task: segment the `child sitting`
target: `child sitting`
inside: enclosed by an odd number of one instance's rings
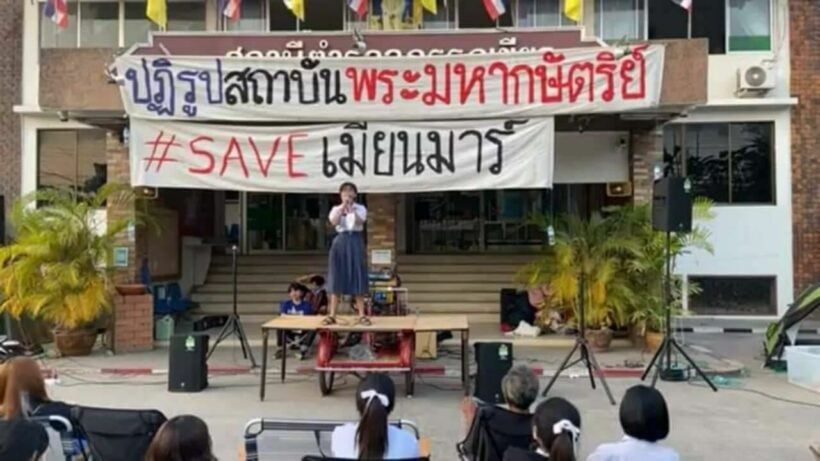
[[[296,282],[289,284],[288,291],[288,299],[280,303],[280,315],[314,315],[315,313],[312,305],[304,298],[309,289],[302,284]],[[304,359],[313,340],[314,332],[294,331],[287,331],[285,336],[287,345],[277,352],[277,357],[284,353],[286,348],[295,349],[299,349],[299,356],[300,360]]]
[[[307,294],[306,298],[311,304],[315,315],[322,315],[326,314],[328,303],[328,296],[325,287],[325,280],[323,276],[314,274],[300,279],[297,281],[304,283],[309,283],[311,287],[310,291]]]

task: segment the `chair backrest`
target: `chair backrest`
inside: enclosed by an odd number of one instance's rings
[[[362,461],[360,460],[354,460],[343,458],[337,458],[325,457],[313,455],[307,455],[302,458],[302,461]],[[430,457],[422,457],[418,458],[406,458],[393,461],[429,461]],[[381,460],[366,460],[369,461],[383,461]]]
[[[152,284],[152,280],[149,267],[147,258],[144,258],[141,263],[140,268],[140,283],[146,286],[150,290]]]
[[[28,418],[32,421],[39,423],[44,426],[49,438],[49,449],[41,459],[45,461],[71,461],[75,455],[80,454],[81,447],[80,442],[75,435],[73,427],[69,420],[61,416],[53,415],[48,416],[36,416]]]
[[[156,410],[109,409],[85,407],[75,407],[72,411],[72,417],[80,426],[80,430],[87,440],[93,458],[97,460],[143,461],[148,448],[154,436],[166,419],[162,413]]]
[[[477,410],[471,427],[465,440],[457,445],[457,449],[462,458],[477,461],[501,461],[507,448],[513,446],[526,449],[532,444],[532,428],[531,421],[527,421],[523,416],[494,405],[482,405]],[[526,422],[526,424],[516,424],[516,422]]]
[[[341,420],[301,420],[260,418],[251,420],[246,424],[244,433],[246,461],[255,461],[260,459],[260,451],[258,447],[258,437],[265,432],[299,432],[312,434],[318,453],[319,459],[328,459],[323,457],[327,456],[321,445],[322,434],[332,433],[335,428],[350,422]],[[394,420],[389,423],[401,429],[408,429],[418,440],[420,435],[418,428],[414,423],[404,420]]]

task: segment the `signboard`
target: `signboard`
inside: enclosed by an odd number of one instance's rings
[[[113,266],[119,268],[128,267],[129,249],[128,247],[115,247],[113,250]]]
[[[425,192],[439,190],[467,190],[552,187],[554,127],[553,118],[503,120],[385,123],[321,124],[293,126],[227,125],[184,122],[171,123],[131,118],[130,144],[131,183],[135,186],[305,193],[335,193],[342,182],[351,181],[358,183],[362,192]]]
[[[130,116],[153,119],[245,121],[363,121],[530,117],[560,114],[619,112],[656,107],[660,99],[664,49],[662,45],[642,45],[624,49],[585,48],[566,50],[464,55],[417,56],[374,59],[367,57],[290,59],[150,56],[127,55],[116,58],[115,70],[121,81],[121,93],[126,111]]]

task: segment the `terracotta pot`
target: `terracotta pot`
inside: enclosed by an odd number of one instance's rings
[[[125,296],[132,295],[141,295],[147,293],[147,289],[145,285],[139,284],[121,284],[115,286],[116,291],[121,295]]]
[[[90,355],[97,338],[97,331],[93,329],[76,329],[78,330],[59,331],[55,330],[54,335],[55,345],[62,356],[85,356]]]
[[[645,350],[652,352],[657,351],[661,344],[663,340],[663,334],[659,332],[651,331],[647,330],[644,337],[644,342]]]
[[[585,333],[585,337],[593,351],[601,352],[609,350],[613,337],[613,330],[606,328],[595,330],[588,329]]]

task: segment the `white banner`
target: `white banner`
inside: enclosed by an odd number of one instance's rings
[[[132,186],[257,191],[334,193],[345,180],[355,182],[362,192],[412,192],[522,188],[547,188],[552,186],[554,154],[554,126],[552,118],[507,120],[387,123],[321,124],[299,126],[257,126],[154,121],[131,118],[130,124],[130,162]]]
[[[527,117],[574,113],[594,113],[619,112],[656,107],[660,100],[664,51],[663,45],[641,45],[628,48],[599,48],[440,56],[419,56],[374,58],[362,57],[328,58],[318,52],[304,59],[151,56],[127,55],[117,57],[114,68],[119,80],[125,109],[129,115],[154,119],[245,121],[365,121]]]

